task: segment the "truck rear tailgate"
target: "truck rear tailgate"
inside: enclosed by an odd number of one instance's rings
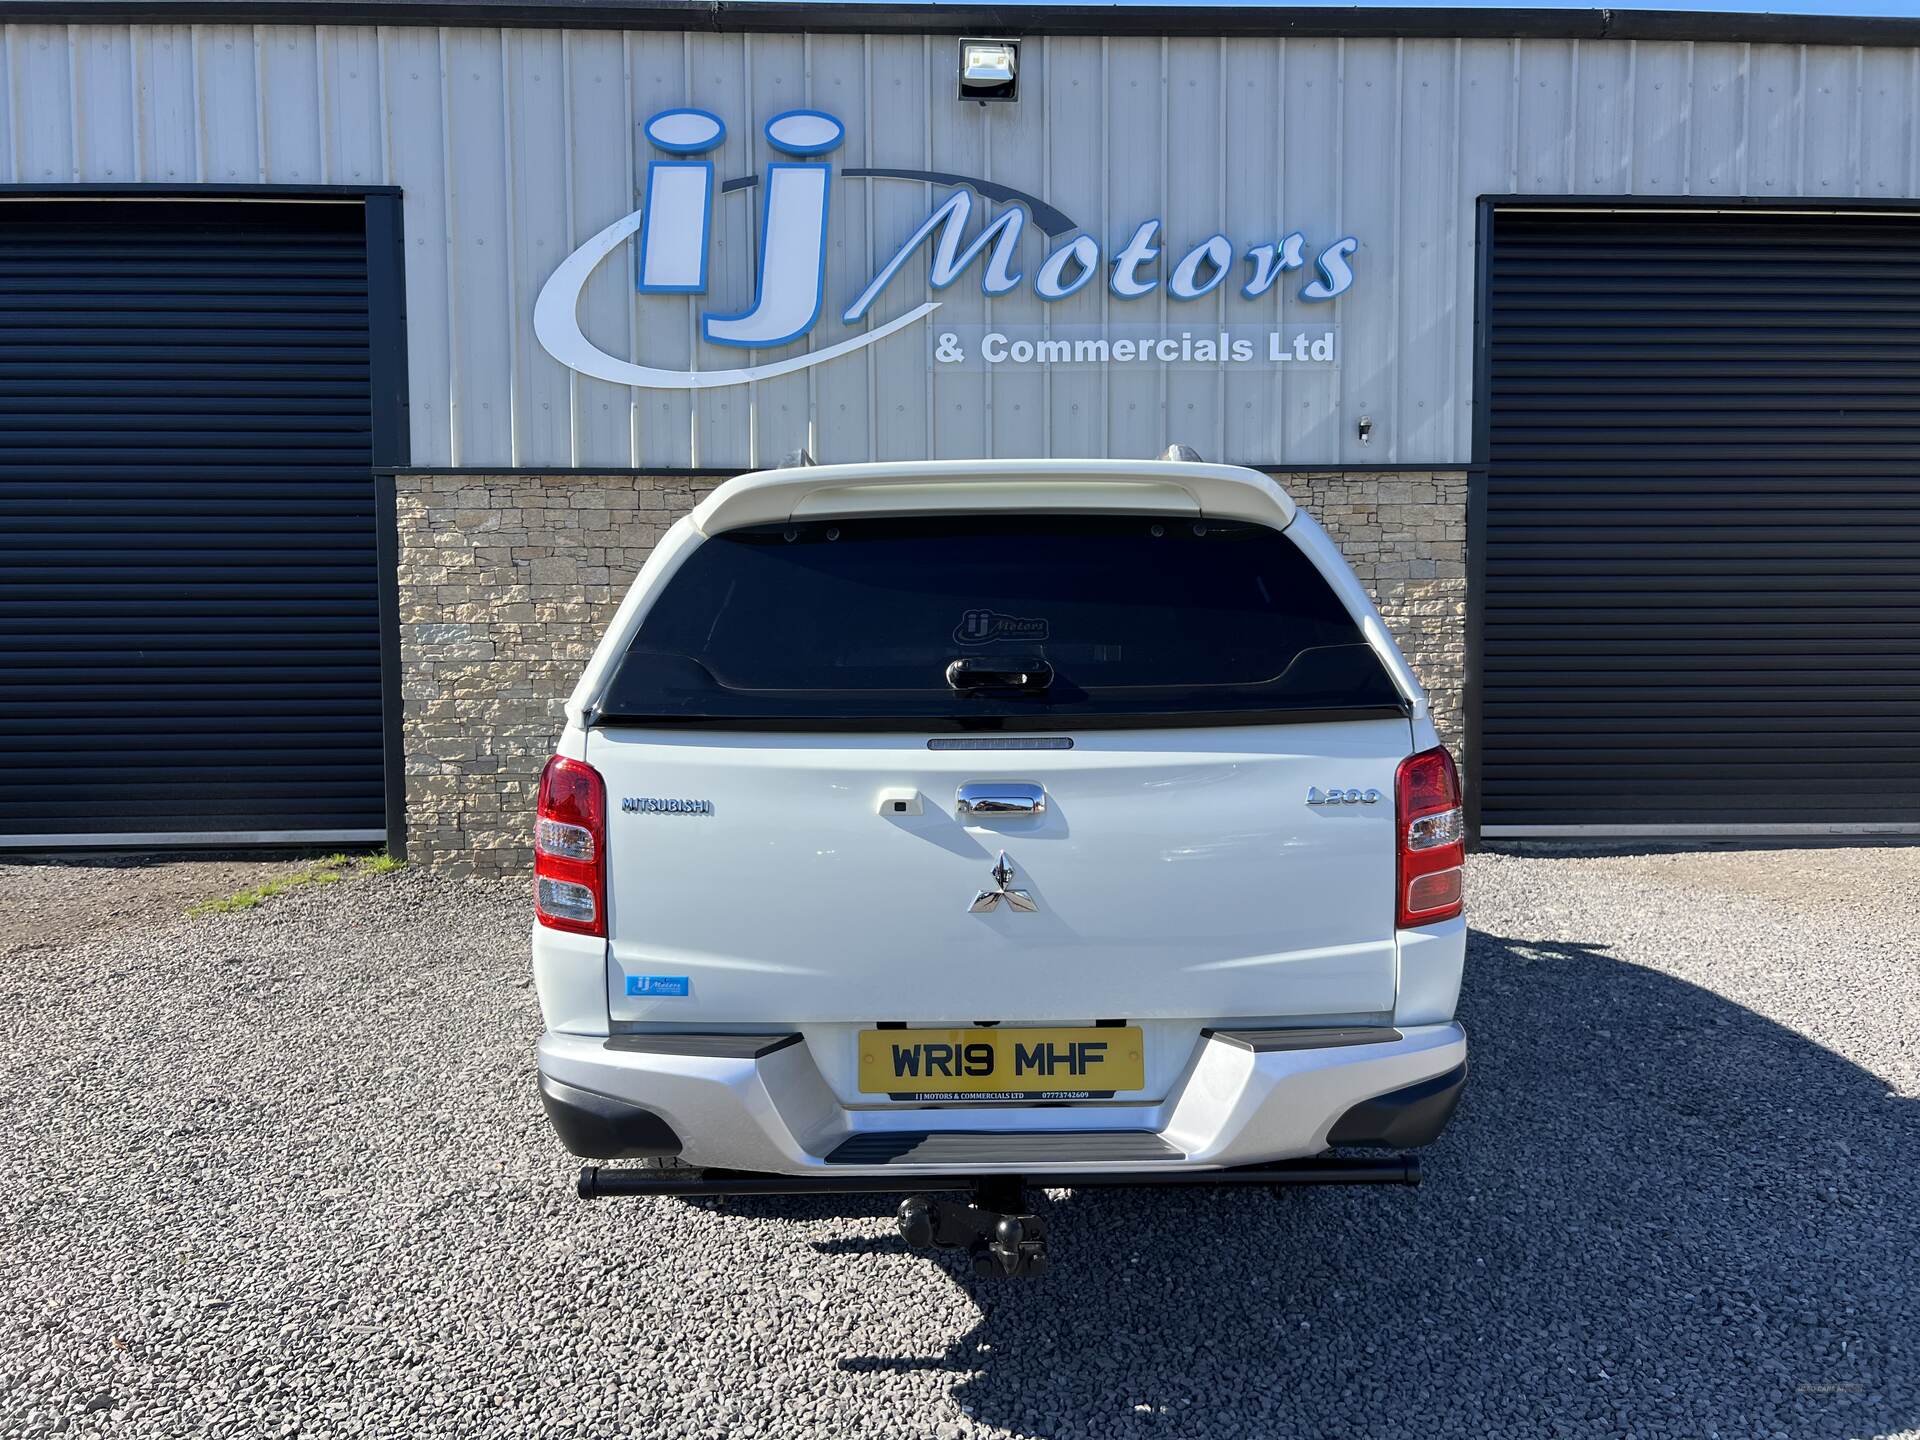
[[[607,779],[611,1017],[695,1026],[850,1021],[933,1023],[1115,1019],[1349,1016],[1390,1012],[1395,996],[1393,777],[1411,733],[1404,718],[1037,736],[1030,750],[915,734],[834,735],[608,727],[590,732],[587,758]],[[1046,802],[1040,815],[960,814],[959,787],[981,781],[1036,786]],[[1011,888],[1030,895],[1034,908],[971,909],[1004,853]],[[1353,797],[1341,804],[1308,804],[1313,790]]]

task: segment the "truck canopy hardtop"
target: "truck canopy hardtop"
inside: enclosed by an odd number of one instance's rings
[[[1331,586],[1376,654],[1412,718],[1424,720],[1428,713],[1424,692],[1389,637],[1387,626],[1330,539],[1273,478],[1248,468],[1183,460],[965,460],[794,466],[744,474],[723,484],[664,535],[616,614],[567,705],[568,719],[580,727],[594,726],[614,674],[652,604],[691,554],[714,536],[784,522],[884,516],[1078,514],[1173,516],[1260,525],[1286,534]]]

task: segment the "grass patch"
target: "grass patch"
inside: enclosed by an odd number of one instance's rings
[[[337,883],[355,874],[370,875],[386,874],[403,868],[405,863],[383,852],[377,855],[355,859],[344,854],[327,856],[296,872],[267,880],[257,885],[227,896],[200,901],[188,907],[185,914],[192,918],[251,910],[274,898],[298,889]]]

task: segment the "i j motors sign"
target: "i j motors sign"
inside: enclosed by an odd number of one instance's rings
[[[710,153],[725,141],[725,121],[705,110],[675,109],[653,115],[643,130],[662,155],[649,163],[641,206],[589,239],[555,269],[535,303],[535,333],[546,351],[574,371],[615,383],[675,391],[716,388],[775,378],[827,363],[926,321],[930,362],[937,367],[986,368],[1147,363],[1220,366],[1332,364],[1337,360],[1337,335],[1332,325],[1216,325],[1212,306],[1183,322],[1178,307],[1231,287],[1249,302],[1289,285],[1308,304],[1332,301],[1351,287],[1357,240],[1348,235],[1315,247],[1302,232],[1244,242],[1217,232],[1172,250],[1159,218],[1140,219],[1111,250],[1047,201],[987,179],[939,171],[836,167],[830,158],[845,138],[842,122],[822,111],[792,110],[773,117],[765,126],[766,143],[785,158],[758,174],[717,181]],[[910,181],[946,190],[922,222],[884,254],[857,295],[834,298],[842,326],[860,326],[904,269],[923,264],[932,290],[944,290],[973,268],[984,295],[1001,297],[1025,286],[1042,302],[1060,302],[1098,284],[1113,300],[1107,325],[939,326],[937,298],[843,339],[788,357],[754,362],[754,353],[803,343],[827,313],[826,262],[832,193],[836,178]],[[632,241],[637,288],[643,296],[706,296],[716,202],[756,188],[763,194],[759,249],[752,302],[737,314],[702,308],[695,319],[701,340],[745,352],[739,367],[693,370],[657,368],[611,356],[586,338],[578,315],[583,287],[600,264]],[[1045,256],[1029,276],[1020,269],[1021,239],[1030,224],[1045,237]],[[970,235],[975,195],[1004,207]],[[1165,296],[1167,323],[1147,324],[1138,302]],[[686,306],[663,307],[655,324],[685,324]]]

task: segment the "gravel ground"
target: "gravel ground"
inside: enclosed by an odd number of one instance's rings
[[[0,1434],[842,1436],[1850,1436],[1920,1433],[1920,922],[1920,850],[1625,856],[1479,855],[1471,870],[1474,934],[1464,1010],[1476,1050],[1468,1098],[1417,1190],[1056,1194],[1048,1199],[1056,1271],[1037,1282],[982,1282],[900,1247],[881,1201],[579,1202],[535,1100],[522,885],[464,886],[402,871],[288,896],[256,911],[187,921],[174,905],[106,920],[82,942],[15,948],[0,979],[0,1093],[14,1120],[0,1135]],[[6,894],[31,893],[46,872],[0,866]],[[116,873],[102,870],[93,902],[111,904]]]
[[[0,960],[26,949],[56,949],[77,944],[91,936],[178,915],[195,902],[231,895],[266,881],[303,870],[313,863],[311,858],[266,860],[229,857],[156,861],[89,857],[31,865],[0,865],[0,893],[6,897],[0,908]]]

